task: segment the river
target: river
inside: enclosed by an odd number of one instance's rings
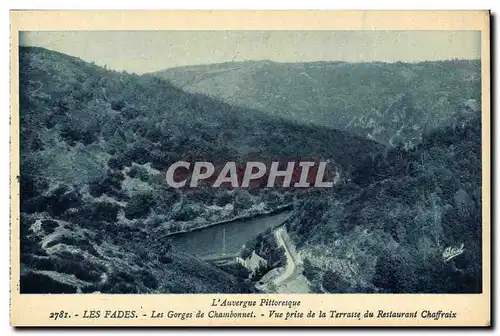
[[[287,210],[282,212],[274,214],[246,219],[241,219],[188,232],[176,234],[171,236],[173,248],[183,252],[192,254],[202,259],[209,260],[234,257],[238,254],[242,246],[270,228],[274,228],[280,226],[284,221],[290,217],[292,211]]]

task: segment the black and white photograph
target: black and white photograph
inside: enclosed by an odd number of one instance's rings
[[[20,229],[20,294],[47,293],[134,294],[199,293],[482,293],[481,35],[476,31],[23,31],[19,33]]]
[[[481,293],[481,79],[480,32],[468,31],[130,31],[26,32],[19,34],[21,293]]]

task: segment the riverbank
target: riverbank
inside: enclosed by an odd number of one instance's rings
[[[226,224],[238,221],[245,220],[255,219],[266,216],[278,214],[282,212],[289,211],[293,209],[293,202],[273,209],[268,211],[265,211],[249,215],[239,216],[228,219],[223,220],[209,223],[204,225],[194,227],[187,229],[169,233],[165,236],[173,236],[185,233],[188,233],[205,229],[211,227],[223,224]]]

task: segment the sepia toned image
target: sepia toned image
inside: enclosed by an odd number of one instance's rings
[[[12,107],[13,132],[12,165],[14,179],[12,235],[14,300],[43,300],[44,294],[61,300],[63,309],[50,308],[44,315],[48,325],[86,325],[93,319],[101,325],[229,325],[277,325],[287,320],[294,325],[385,325],[442,323],[452,325],[471,310],[467,326],[489,324],[489,188],[489,93],[489,75],[487,16],[477,15],[478,26],[417,29],[367,29],[364,25],[300,28],[285,25],[270,29],[223,26],[152,28],[134,26],[100,29],[31,29],[19,11],[13,40],[16,102]],[[478,305],[466,308],[436,300],[437,294]],[[424,302],[428,294],[436,308],[407,309],[395,303],[416,304]],[[376,309],[377,296],[388,300],[383,309]],[[313,310],[336,302],[337,306],[317,313]],[[397,298],[403,294],[426,294],[404,300]],[[68,309],[70,302],[86,302],[80,308]],[[38,325],[25,317],[16,318],[25,325]],[[365,310],[362,306],[361,294],[368,294]],[[283,309],[282,315],[264,309]],[[346,301],[350,311],[338,308]],[[12,313],[20,317],[20,304]],[[135,308],[126,310],[127,299]],[[215,307],[205,315],[202,308]],[[100,311],[97,302],[107,304]]]

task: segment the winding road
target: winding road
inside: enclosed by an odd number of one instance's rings
[[[279,227],[275,232],[275,236],[278,244],[285,249],[286,263],[283,268],[283,272],[277,277],[274,280],[275,285],[279,286],[285,283],[293,277],[297,271],[298,268],[295,253],[292,254],[291,247],[285,239],[286,231],[284,227]]]
[[[303,269],[300,257],[296,252],[294,247],[287,233],[286,228],[282,226],[275,230],[274,232],[276,240],[279,246],[283,247],[286,259],[286,264],[281,268],[276,270],[272,270],[270,275],[267,280],[261,281],[258,285],[259,289],[265,292],[290,293],[309,293],[309,282],[302,273]],[[278,274],[273,277],[273,273]]]

